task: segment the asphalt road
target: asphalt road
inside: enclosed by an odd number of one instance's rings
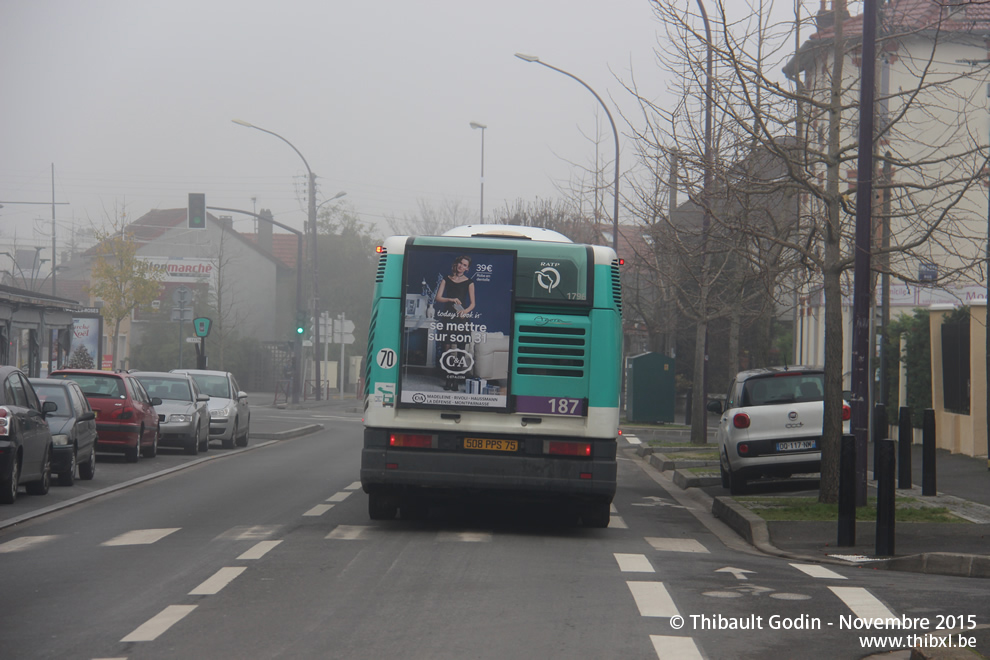
[[[559,526],[552,511],[540,507],[494,506],[463,500],[433,510],[425,521],[370,522],[366,498],[358,486],[361,417],[294,410],[297,419],[325,424],[325,431],[205,461],[103,497],[0,530],[0,596],[5,604],[0,633],[1,658],[678,658],[858,658],[870,654],[859,638],[878,636],[876,631],[842,629],[843,620],[879,617],[928,617],[931,629],[948,616],[974,616],[979,626],[987,625],[984,581],[838,567],[804,566],[754,553],[685,492],[675,488],[626,449],[620,452],[620,485],[610,529],[596,530]],[[926,632],[889,630],[882,637]],[[811,629],[778,630],[774,623]]]

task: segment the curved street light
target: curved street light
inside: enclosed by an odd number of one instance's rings
[[[484,152],[484,133],[487,126],[478,122],[471,121],[469,126],[473,129],[481,129],[481,174],[480,183],[481,187],[480,206],[480,223],[484,224]]]
[[[308,174],[308,227],[312,234],[312,294],[313,302],[312,307],[314,322],[314,346],[320,346],[320,331],[317,319],[319,315],[318,299],[319,281],[319,276],[317,246],[315,186],[315,176],[304,156],[289,140],[274,132],[260,127],[239,119],[232,119],[233,123],[246,127],[258,130],[276,137],[284,142],[293,149],[303,162]],[[317,401],[321,399],[321,369],[319,357],[314,350],[315,380],[317,385],[315,397]],[[301,363],[298,369],[302,369]]]
[[[526,62],[537,63],[571,78],[579,83],[592,93],[601,106],[605,111],[611,125],[615,147],[614,201],[613,218],[613,249],[618,253],[618,222],[619,200],[619,143],[616,125],[607,106],[599,95],[586,83],[575,75],[541,61],[537,56],[519,53],[515,53],[516,57]]]

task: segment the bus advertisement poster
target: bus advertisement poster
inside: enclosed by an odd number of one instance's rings
[[[516,257],[515,251],[409,245],[405,255],[402,344],[400,368],[399,405],[410,406],[506,410],[509,399],[509,354],[511,345]]]

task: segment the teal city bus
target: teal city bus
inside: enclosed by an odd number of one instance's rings
[[[385,240],[380,250],[369,335],[365,395],[365,429],[360,482],[369,496],[369,516],[376,520],[422,516],[436,499],[468,493],[493,494],[497,497],[547,500],[561,503],[588,527],[607,527],[615,489],[622,337],[619,262],[612,248],[574,243],[558,232],[537,228],[503,225],[476,225],[456,228],[440,236],[395,236]]]

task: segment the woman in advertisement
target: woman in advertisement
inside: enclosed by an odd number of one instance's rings
[[[445,321],[449,321],[458,318],[472,318],[471,312],[475,307],[475,284],[466,274],[470,268],[472,262],[470,257],[466,255],[460,255],[454,260],[451,266],[451,274],[444,277],[440,284],[434,301],[439,305],[439,312],[437,316]],[[454,375],[445,371],[445,381],[444,390],[451,391],[456,391],[465,378],[464,374]],[[465,343],[443,343],[441,353],[452,348],[465,349]]]

